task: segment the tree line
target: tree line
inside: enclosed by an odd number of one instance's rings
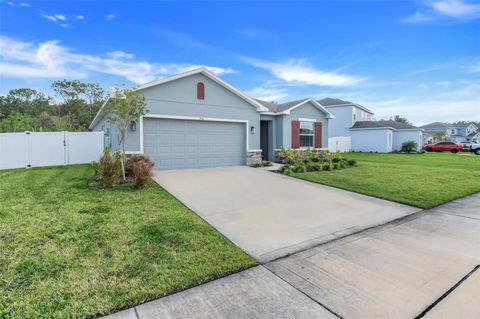
[[[0,132],[46,131],[87,131],[90,123],[104,101],[106,97],[106,91],[97,83],[87,83],[76,80],[60,80],[52,82],[51,86],[55,94],[55,98],[46,94],[30,88],[11,89],[8,94],[4,96],[0,96]]]

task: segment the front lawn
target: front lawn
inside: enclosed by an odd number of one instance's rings
[[[65,167],[0,171],[0,318],[82,318],[103,315],[206,282],[247,268],[255,264],[253,260],[160,187],[154,186],[141,190],[134,190],[127,186],[109,190],[92,190],[86,186],[86,181],[92,174],[92,169],[86,165]]]
[[[292,176],[310,181],[332,186],[372,196],[402,203],[422,208],[430,208],[449,201],[480,191],[480,156],[462,156],[463,154],[438,153],[420,154],[388,154],[366,153],[346,153],[345,158],[357,160],[357,166],[348,169],[337,171],[326,171],[306,173],[296,173]]]

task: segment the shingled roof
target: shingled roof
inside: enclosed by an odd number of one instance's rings
[[[340,106],[349,105],[353,105],[369,113],[374,114],[374,112],[373,112],[367,108],[357,103],[345,100],[343,100],[335,98],[330,98],[328,97],[320,100],[316,100],[323,106],[328,107]]]
[[[276,113],[280,113],[291,108],[292,107],[304,101],[308,100],[308,98],[304,98],[306,99],[302,99],[284,103],[279,103],[269,102],[257,99],[254,99],[258,102],[264,106],[271,112]]]
[[[381,120],[377,121],[357,121],[352,127],[352,129],[374,128],[384,128],[405,129],[419,129],[419,128],[412,125],[399,122],[391,120]]]

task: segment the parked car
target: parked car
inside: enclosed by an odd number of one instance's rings
[[[475,143],[477,144],[472,144],[470,148],[470,151],[475,153],[476,155],[480,155],[480,143]]]
[[[432,144],[427,144],[424,146],[424,150],[428,152],[441,152],[448,151],[452,153],[456,153],[465,151],[462,145],[451,142],[438,142],[440,143]]]
[[[471,146],[475,144],[475,142],[471,141],[463,141],[459,143],[459,144],[463,146],[465,152],[466,152],[470,151],[471,147]]]

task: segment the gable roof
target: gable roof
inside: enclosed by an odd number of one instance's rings
[[[374,128],[392,128],[397,130],[408,129],[422,129],[412,125],[399,122],[391,120],[381,120],[377,121],[357,121],[352,127],[352,129]]]
[[[235,88],[223,80],[219,77],[209,71],[204,67],[199,68],[188,71],[174,75],[165,77],[161,79],[146,83],[135,88],[134,87],[134,91],[139,91],[155,86],[174,81],[183,78],[197,74],[201,74],[220,85],[256,108],[258,112],[265,112],[269,110],[267,108],[256,100],[248,96],[239,90]],[[104,108],[110,98],[108,97],[97,113],[88,128],[91,129],[101,120],[103,111]]]
[[[429,129],[439,129],[458,128],[466,128],[473,124],[475,127],[477,126],[473,123],[463,123],[453,124],[441,122],[434,122],[419,127]]]
[[[343,100],[335,98],[330,98],[328,97],[317,101],[319,102],[319,103],[327,108],[331,107],[346,106],[351,106],[349,105],[355,106],[373,115],[375,113],[374,112],[363,106],[357,103],[351,102],[352,101]]]
[[[199,68],[195,69],[174,75],[170,76],[144,84],[134,89],[138,91],[155,86],[173,81],[190,76],[197,74],[201,74],[205,76],[238,96],[257,108],[257,111],[261,112],[264,111],[268,111],[263,105],[254,99],[248,96],[228,83],[223,80],[219,77],[214,74],[204,67]]]
[[[297,100],[289,102],[283,103],[275,103],[259,100],[257,98],[257,101],[266,107],[274,115],[290,114],[292,110],[305,104],[310,102],[318,109],[325,114],[326,114],[327,118],[335,118],[335,116],[330,112],[322,105],[312,98],[304,98],[306,99]]]
[[[419,127],[426,129],[445,129],[453,127],[450,124],[441,122],[432,122],[434,123],[430,123]]]

